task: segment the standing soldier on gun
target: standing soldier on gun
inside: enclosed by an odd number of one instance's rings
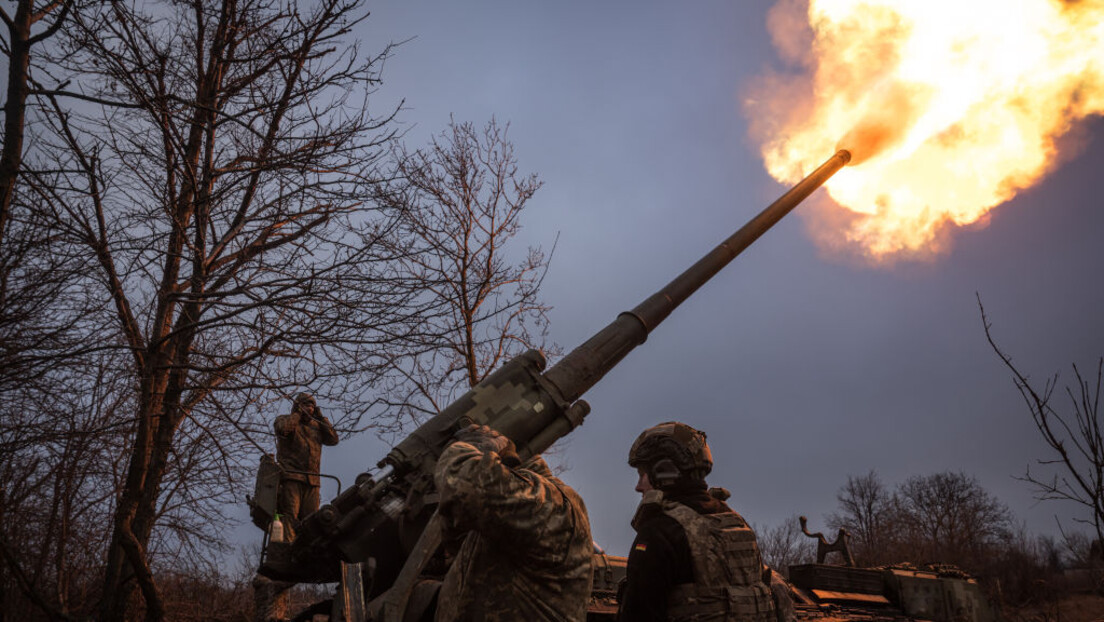
[[[277,444],[276,459],[281,471],[276,510],[281,519],[285,541],[291,541],[301,520],[319,508],[320,500],[320,458],[322,445],[337,446],[339,439],[332,425],[322,414],[311,393],[300,393],[294,398],[292,413],[276,417],[274,422]],[[289,604],[289,590],[295,583],[271,580],[259,574],[253,579],[255,622],[278,622],[287,619]]]
[[[666,422],[645,430],[632,445],[628,463],[640,472],[636,490],[644,495],[632,523],[637,535],[627,561],[627,578],[620,596],[618,618],[621,622],[703,620],[722,622],[775,622],[776,615],[766,567],[762,563],[755,535],[743,518],[724,503],[728,491],[708,488],[704,478],[712,469],[712,458],[705,434],[683,423]]]
[[[294,398],[292,413],[276,417],[274,424],[277,441],[276,459],[282,469],[280,486],[277,501],[277,511],[283,519],[286,537],[290,542],[294,537],[294,531],[302,519],[319,508],[320,501],[319,486],[321,445],[333,446],[338,444],[339,439],[332,425],[321,412],[311,394],[300,393]]]

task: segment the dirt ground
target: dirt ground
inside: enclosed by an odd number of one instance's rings
[[[1104,596],[1089,594],[1076,594],[1062,599],[1056,602],[1044,603],[1021,608],[1017,610],[1005,610],[1005,619],[1011,622],[1104,622]]]

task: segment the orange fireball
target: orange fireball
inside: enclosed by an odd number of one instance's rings
[[[842,236],[874,259],[925,251],[948,223],[960,226],[972,223],[1041,178],[1056,158],[1056,142],[1082,118],[1104,113],[1104,0],[783,0],[771,10],[769,25],[781,55],[800,69],[797,75],[764,77],[745,104],[768,171],[782,183],[794,183],[839,147],[852,150],[853,165],[825,185],[831,197],[855,216],[844,220]]]

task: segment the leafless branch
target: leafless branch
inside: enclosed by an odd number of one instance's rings
[[[986,337],[991,347],[1012,374],[1014,382],[1030,412],[1033,423],[1055,457],[1037,460],[1039,464],[1046,466],[1058,465],[1060,473],[1047,480],[1036,475],[1028,468],[1021,479],[1035,487],[1038,498],[1046,500],[1066,500],[1081,505],[1090,512],[1091,520],[1075,519],[1093,526],[1098,539],[1104,540],[1104,439],[1099,408],[1101,389],[1104,384],[1104,357],[1099,358],[1095,383],[1084,378],[1077,366],[1073,365],[1076,390],[1067,385],[1064,391],[1069,400],[1069,411],[1059,412],[1051,403],[1058,382],[1058,374],[1047,379],[1041,390],[1034,387],[1027,376],[1014,365],[1011,358],[998,347],[991,333],[991,323],[978,295],[979,309]]]

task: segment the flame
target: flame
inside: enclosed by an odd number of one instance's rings
[[[946,224],[968,225],[1039,180],[1055,162],[1058,140],[1085,117],[1104,113],[1104,0],[781,0],[772,10],[767,21],[782,59],[799,67],[799,75],[764,75],[745,104],[768,171],[782,183],[795,183],[839,147],[852,151],[852,165],[825,185],[833,200],[855,214],[841,220],[843,237],[874,259],[935,249]]]

